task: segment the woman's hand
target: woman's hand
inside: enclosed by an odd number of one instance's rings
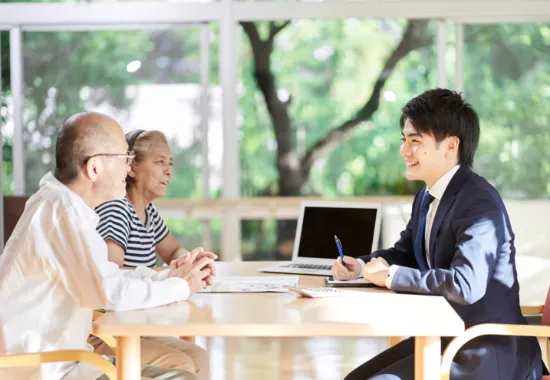
[[[209,266],[213,260],[205,255],[201,259],[197,259],[198,255],[203,252],[198,249],[192,251],[189,257],[183,256],[171,262],[168,277],[179,277],[187,281],[191,295],[208,286],[207,282],[207,278],[210,278],[211,272]]]

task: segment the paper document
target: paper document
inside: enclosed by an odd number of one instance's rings
[[[358,287],[373,286],[373,284],[367,281],[363,278],[358,278],[351,280],[343,281],[335,280],[331,277],[325,277],[325,284],[328,286],[337,286],[335,287],[341,286]]]
[[[215,277],[214,280],[213,285],[199,291],[199,293],[245,293],[268,292],[289,292],[284,286],[297,287],[299,282],[299,276],[226,276],[224,277]]]

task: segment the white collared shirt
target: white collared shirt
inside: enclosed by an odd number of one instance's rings
[[[430,260],[430,254],[429,250],[430,242],[430,237],[433,224],[438,207],[443,196],[450,182],[460,167],[460,165],[456,165],[433,185],[431,189],[427,189],[430,195],[431,195],[435,198],[430,205],[427,216],[426,220],[425,237],[425,245],[426,257],[428,265],[431,269]]]
[[[48,173],[40,182],[40,190],[27,201],[24,212],[19,221],[0,258],[0,317],[2,321],[7,353],[26,353],[70,349],[93,350],[86,342],[91,329],[92,309],[125,310],[154,307],[187,299],[189,295],[189,286],[185,280],[178,278],[168,278],[168,269],[158,273],[148,268],[139,267],[134,271],[120,270],[116,264],[109,262],[106,243],[96,231],[98,217],[92,208],[88,207],[82,198],[58,181],[52,174]],[[101,374],[97,368],[81,363],[53,363],[31,368],[0,371],[0,378],[13,379],[70,379],[97,379]]]

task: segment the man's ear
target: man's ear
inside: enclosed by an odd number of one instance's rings
[[[457,136],[451,136],[446,139],[448,140],[446,144],[447,146],[447,151],[450,153],[454,153],[458,154],[459,150],[460,140]]]
[[[104,169],[103,166],[103,162],[98,158],[100,157],[93,157],[89,159],[88,159],[83,169],[84,173],[83,173],[85,177],[89,178],[93,182],[97,181],[98,177]]]

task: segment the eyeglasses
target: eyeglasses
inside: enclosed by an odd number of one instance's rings
[[[87,158],[86,161],[94,157],[102,156],[118,158],[125,158],[126,160],[126,164],[130,166],[135,158],[135,152],[132,150],[127,152],[127,154],[109,153],[103,153],[95,154]]]

